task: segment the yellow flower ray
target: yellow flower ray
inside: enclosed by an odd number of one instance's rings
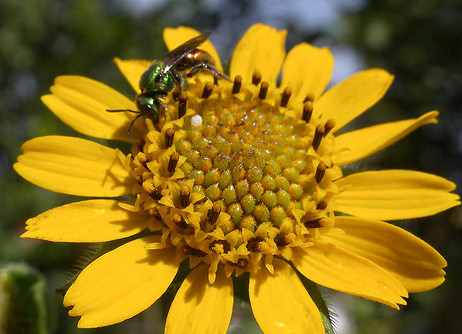
[[[102,242],[124,238],[135,234],[145,229],[148,225],[151,216],[130,212],[119,207],[117,200],[96,199],[72,203],[51,209],[33,218],[29,219],[26,223],[26,232],[21,235],[21,238],[32,238],[57,242]]]
[[[120,93],[100,82],[81,76],[61,76],[56,78],[54,84],[51,88],[52,94],[44,95],[42,98],[43,103],[59,118],[65,123],[80,133],[97,138],[125,141],[125,142],[134,143],[136,136],[141,136],[142,128],[136,125],[132,131],[132,135],[127,135],[127,127],[133,116],[127,113],[112,113],[105,111],[108,109],[127,109],[136,110],[135,104]]]
[[[425,114],[418,118],[386,123],[349,132],[336,137],[336,146],[339,148],[339,152],[333,156],[333,162],[341,166],[360,160],[377,152],[396,142],[416,129],[424,125],[437,123],[436,117],[440,114],[436,111],[432,111]]]
[[[319,97],[326,87],[331,77],[334,63],[333,56],[328,48],[317,48],[306,43],[302,43],[291,49],[284,62],[282,75],[281,88],[290,87],[292,90],[292,98],[302,101],[310,94],[315,99]]]
[[[260,327],[264,333],[308,333],[319,334],[324,333],[324,329],[320,312],[294,270],[288,264],[276,258],[272,262],[274,266],[274,273],[272,276],[266,269],[259,270],[250,274],[249,285],[249,296],[252,310],[257,321]]]
[[[287,31],[280,31],[262,24],[255,24],[246,32],[237,45],[231,59],[230,66],[230,76],[232,80],[237,75],[241,75],[244,82],[252,82],[252,76],[255,71],[259,71],[263,81],[267,81],[271,87],[275,87],[277,78],[279,74],[285,55],[285,49],[284,44]]]
[[[121,163],[118,156],[118,151],[90,141],[74,137],[56,136],[46,136],[32,139],[22,145],[21,150],[25,153],[18,157],[18,162],[13,165],[16,172],[30,182],[43,188],[61,193],[80,196],[109,197],[115,197],[129,194],[134,181],[129,172]]]
[[[444,268],[447,264],[445,260],[436,250],[419,238],[404,230],[391,224],[373,220],[369,220],[353,217],[337,217],[335,225],[346,232],[342,234],[338,233],[323,234],[322,239],[343,249],[372,261],[387,271],[400,281],[408,292],[420,292],[432,289],[440,285],[444,280]]]
[[[135,59],[127,60],[122,60],[116,57],[114,61],[120,71],[127,80],[137,94],[141,93],[139,85],[140,77],[147,69],[152,63],[151,61],[143,60],[133,60]]]
[[[399,281],[386,271],[371,261],[342,249],[339,248],[334,244],[318,242],[314,246],[303,249],[297,249],[293,250],[293,258],[292,262],[300,273],[313,282],[331,289],[362,297],[376,301],[397,309],[399,309],[398,304],[406,305],[406,301],[401,297],[407,297],[408,293]]]
[[[449,192],[455,189],[454,183],[435,175],[415,171],[403,170],[383,170],[362,172],[350,175],[336,181],[339,188],[344,190],[335,196],[334,200],[337,206],[338,211],[360,217],[383,220],[390,220],[416,218],[435,214],[460,204],[459,196]]]
[[[326,92],[318,99],[314,101],[313,106],[314,112],[325,121],[329,119],[334,119],[336,124],[333,130],[335,132],[360,115],[380,100],[384,95],[393,81],[393,76],[387,72],[381,69],[369,69],[355,74],[335,86]]]
[[[179,264],[176,258],[175,249],[146,250],[146,244],[161,241],[157,235],[133,240],[101,256],[85,268],[67,291],[63,303],[65,307],[73,307],[69,312],[69,316],[82,316],[78,324],[78,328],[92,328],[115,324],[132,317],[152,305],[165,291],[171,283],[177,272]]]
[[[222,269],[218,271],[214,284],[209,284],[208,279],[208,267],[205,265],[200,265],[191,272],[183,282],[172,303],[167,318],[165,328],[165,333],[226,333],[229,325],[232,313],[234,296],[232,279],[226,277]]]

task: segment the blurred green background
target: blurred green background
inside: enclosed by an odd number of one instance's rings
[[[78,135],[52,115],[40,101],[40,96],[47,93],[57,75],[78,74],[102,81],[131,97],[133,93],[112,62],[112,57],[151,59],[161,57],[166,51],[162,38],[162,28],[186,25],[201,31],[212,31],[211,40],[217,48],[224,64],[228,63],[237,41],[253,23],[262,22],[288,31],[286,50],[303,41],[332,48],[336,61],[333,84],[360,70],[372,67],[382,67],[395,75],[395,81],[385,99],[353,124],[354,128],[385,122],[417,117],[425,112],[436,109],[441,112],[439,125],[430,125],[418,130],[392,147],[360,163],[358,167],[370,169],[403,168],[435,173],[457,183],[459,195],[462,184],[462,3],[458,0],[369,1],[365,0],[291,0],[287,1],[265,0],[254,1],[238,0],[157,0],[69,1],[38,0],[32,1],[0,0],[0,266],[15,263],[26,263],[38,271],[32,274],[45,280],[44,325],[51,333],[162,333],[165,309],[158,303],[138,316],[121,324],[101,329],[79,331],[76,327],[77,319],[68,317],[56,290],[91,252],[91,246],[82,244],[62,244],[19,239],[27,219],[55,206],[75,201],[74,197],[57,194],[39,188],[21,179],[11,168],[20,152],[20,144],[33,137],[52,134]],[[432,217],[399,223],[432,245],[448,260],[447,279],[442,286],[430,292],[411,295],[407,305],[399,312],[369,301],[328,291],[327,300],[336,314],[337,333],[461,333],[460,312],[462,308],[462,210],[457,208]],[[247,306],[236,302],[230,333],[259,333],[258,328]]]

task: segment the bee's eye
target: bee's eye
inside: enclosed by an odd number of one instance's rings
[[[163,81],[164,77],[162,74],[158,74],[155,78],[156,85],[157,84],[159,84]]]

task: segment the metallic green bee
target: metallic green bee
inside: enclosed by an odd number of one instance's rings
[[[228,77],[218,71],[210,54],[197,48],[209,38],[210,33],[201,33],[203,34],[189,40],[168,53],[164,57],[154,60],[149,68],[142,74],[139,84],[141,92],[136,98],[137,111],[127,109],[107,110],[109,112],[122,112],[126,111],[138,114],[132,121],[126,133],[130,133],[134,123],[139,117],[144,116],[152,120],[154,124],[158,124],[160,119],[165,113],[167,107],[161,99],[166,98],[168,93],[178,87],[180,93],[188,86],[186,78],[191,77],[201,70],[205,70],[218,78],[224,79],[230,81]]]

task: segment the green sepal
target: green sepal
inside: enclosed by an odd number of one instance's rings
[[[331,313],[329,310],[318,285],[304,277],[303,275],[299,274],[299,277],[308,292],[315,303],[321,315],[326,334],[335,334],[335,332],[332,324],[332,320]]]
[[[42,334],[49,333],[49,328],[48,315],[46,301],[46,285],[43,276],[37,271],[24,264],[9,264],[0,266],[0,333],[19,333]]]

